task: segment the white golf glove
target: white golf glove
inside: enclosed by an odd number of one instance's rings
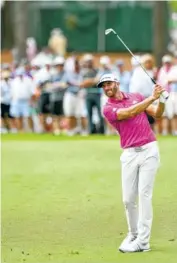
[[[169,93],[166,91],[164,91],[160,96],[159,101],[162,103],[166,103],[166,102],[169,97]]]

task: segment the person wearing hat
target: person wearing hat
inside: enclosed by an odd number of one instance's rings
[[[120,158],[121,162],[122,178],[122,191],[128,227],[128,234],[118,249],[122,252],[131,252],[150,251],[150,243],[149,245],[152,223],[152,198],[154,181],[157,170],[159,166],[159,150],[155,135],[148,121],[146,113],[147,113],[155,118],[160,118],[164,111],[164,102],[160,96],[164,90],[161,86],[155,85],[152,91],[152,94],[146,98],[139,93],[127,93],[120,91],[120,81],[114,74],[106,74],[101,77],[98,83],[98,87],[102,88],[108,99],[103,111],[105,117],[118,133],[120,136],[120,142],[123,152]],[[158,101],[157,106],[152,105],[154,101]],[[137,197],[139,197],[138,208],[136,203]]]
[[[68,127],[67,136],[72,136],[79,133],[84,136],[87,135],[87,113],[85,105],[85,100],[84,95],[81,90],[79,86],[83,79],[83,77],[81,71],[80,61],[79,60],[75,60],[74,69],[73,71],[67,72],[66,77],[67,88],[66,92],[64,96],[63,105]]]
[[[52,76],[52,85],[50,95],[50,109],[52,116],[52,127],[53,133],[54,135],[58,135],[60,134],[62,129],[61,124],[64,115],[63,106],[63,100],[65,92],[67,87],[66,78],[66,73],[64,69],[65,59],[62,57],[56,57],[54,60],[53,65],[56,70],[56,72],[54,76]]]
[[[129,88],[129,92],[134,93],[140,93],[145,97],[149,97],[152,92],[153,88],[153,84],[154,85],[150,79],[144,72],[141,67],[137,67],[133,72],[132,76],[131,76]],[[150,76],[154,79],[155,77],[156,72],[156,68],[154,66],[154,60],[151,54],[145,54],[140,57],[140,61]],[[148,116],[148,119],[151,125],[152,129],[154,129],[155,121],[153,117],[152,116]],[[143,82],[143,86],[142,84]]]
[[[90,79],[91,81],[88,82],[86,86],[85,84],[81,87],[86,88],[86,103],[88,118],[89,133],[92,134],[97,133],[104,134],[104,122],[101,111],[101,90],[96,87],[96,83],[95,78],[96,80],[98,75],[98,71],[99,70],[94,67],[94,58],[92,54],[85,54],[82,59],[83,65],[84,65],[84,69],[82,72],[84,82],[86,79],[86,81]],[[98,110],[97,111],[98,121],[98,125],[95,125],[94,118],[93,119],[94,109]]]
[[[32,79],[27,76],[25,76],[25,71],[23,67],[19,68],[15,71],[15,77],[11,82],[11,100],[10,113],[15,119],[17,129],[20,133],[24,131],[24,120],[28,122],[28,127],[30,124],[30,107],[31,99],[33,95],[34,91],[34,87]]]
[[[36,79],[35,81],[37,86],[37,93],[39,93],[40,94],[38,102],[38,107],[40,123],[42,131],[43,132],[47,132],[48,130],[48,119],[50,123],[51,118],[50,105],[50,94],[52,86],[52,78],[55,73],[55,71],[52,66],[52,62],[51,58],[46,56],[47,55],[40,55],[42,56],[37,58],[39,59],[41,65],[41,69],[37,72]]]
[[[100,57],[99,65],[100,63],[100,65],[97,76],[96,75],[97,80],[98,78],[99,80],[102,75],[112,73],[114,70],[110,60],[109,56],[104,55]],[[106,135],[110,135],[114,134],[114,132],[111,125],[105,120],[104,119],[105,125],[105,133]],[[105,92],[101,92],[101,111],[103,116],[103,108],[107,101],[107,96],[103,93]]]

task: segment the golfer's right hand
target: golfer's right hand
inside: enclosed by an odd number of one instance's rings
[[[157,83],[154,87],[152,94],[153,99],[156,100],[160,97],[161,93],[165,91],[166,90],[159,85]]]

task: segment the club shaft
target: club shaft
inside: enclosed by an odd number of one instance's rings
[[[116,32],[116,35],[117,37],[126,48],[129,52],[134,58],[136,61],[141,67],[144,71],[149,77],[154,84],[156,84],[155,80],[152,78],[151,77],[147,72],[146,70],[141,64],[132,52],[124,42],[119,36]]]
[[[124,42],[115,31],[111,28],[107,30],[107,32],[105,31],[106,34],[108,34],[112,32],[114,34],[115,34],[120,41],[129,52],[138,64],[143,70],[146,74],[151,80],[153,83],[154,84],[156,84],[156,81],[151,77],[143,66],[138,60],[132,52]],[[169,95],[170,94],[166,91],[165,91],[160,95],[162,96],[166,99],[168,99]]]

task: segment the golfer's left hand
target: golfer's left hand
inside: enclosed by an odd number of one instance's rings
[[[154,87],[154,89],[152,95],[153,96],[156,101],[160,96],[160,95],[166,90],[159,85],[157,83]]]

